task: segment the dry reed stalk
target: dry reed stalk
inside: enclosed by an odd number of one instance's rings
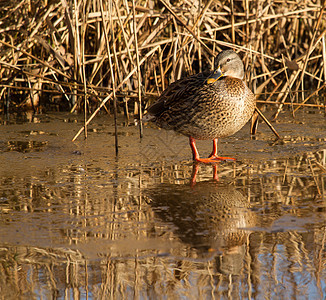
[[[255,110],[264,121],[269,127],[275,135],[277,138],[281,139],[281,137],[280,136],[272,125],[260,110],[256,107]]]
[[[114,106],[114,117],[115,137],[115,150],[116,156],[118,153],[118,139],[117,120],[117,113],[116,94],[115,75],[113,69],[113,64],[111,58],[111,54],[109,42],[108,38],[107,25],[107,24],[104,17],[104,12],[102,3],[100,3],[100,7],[102,18],[102,22],[107,51],[108,57],[111,76],[112,86],[113,91],[112,94]],[[110,19],[110,26],[112,32],[112,19]],[[111,11],[111,3],[107,5],[109,5],[109,11]],[[85,126],[84,128],[86,132],[86,127],[87,125],[85,122]]]
[[[135,13],[135,0],[132,0],[133,18],[133,22],[134,40],[135,46],[134,46],[136,54],[136,60],[138,85],[138,103],[139,107],[138,110],[139,118],[139,122],[140,138],[142,138],[143,134],[142,115],[142,96],[141,98],[142,86],[141,73],[139,59],[138,41],[137,37]]]
[[[126,48],[128,56],[130,62],[132,62],[132,56],[130,48],[128,43],[128,39],[126,31],[124,27],[124,26],[118,5],[117,1],[114,1],[115,7],[115,11],[117,12],[118,20],[121,30],[123,37],[124,44]],[[127,118],[128,121],[129,119],[129,112],[128,103],[126,99],[125,101],[125,114]],[[115,62],[117,66],[118,64],[117,52],[115,50]],[[125,64],[122,64],[123,69],[125,74],[127,73],[127,69]],[[122,78],[119,78],[120,81],[122,81]],[[121,35],[120,34],[119,32],[117,36]],[[120,71],[119,74],[120,76]]]
[[[88,16],[89,10],[90,2],[89,2],[86,10],[86,3],[82,3],[84,7],[83,8],[82,12],[84,12],[82,15],[81,38],[81,66],[80,64],[81,72],[81,78],[83,83],[84,93],[84,123],[85,129],[84,133],[86,139],[87,137],[87,124],[86,126],[87,118],[87,111],[88,113],[87,105],[88,101],[87,84],[85,65],[86,60],[85,59],[85,46],[86,26],[86,21]],[[76,24],[78,22],[78,18],[77,17],[77,21]]]
[[[323,64],[324,79],[324,83],[326,83],[326,44],[325,33],[322,37],[322,48]]]

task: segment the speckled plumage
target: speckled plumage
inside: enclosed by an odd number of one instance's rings
[[[145,119],[152,121],[162,128],[167,129],[171,129],[190,137],[194,139],[215,139],[232,135],[238,131],[246,124],[253,114],[255,107],[255,98],[253,94],[243,81],[243,64],[238,55],[233,50],[228,50],[220,53],[217,58],[217,63],[224,75],[214,82],[208,83],[208,79],[213,77],[215,72],[206,72],[197,74],[177,81],[171,84],[161,95],[156,103],[149,107],[147,115]]]

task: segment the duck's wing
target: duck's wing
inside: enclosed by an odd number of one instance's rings
[[[177,81],[168,86],[161,95],[155,103],[148,108],[148,114],[154,117],[159,115],[165,111],[175,106],[184,106],[185,102],[190,101],[199,89],[205,84],[206,84],[206,80],[210,73],[199,73]]]

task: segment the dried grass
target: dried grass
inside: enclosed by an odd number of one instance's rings
[[[326,105],[323,95],[326,79],[326,66],[325,37],[326,29],[325,4],[321,1],[228,1],[138,1],[50,1],[42,0],[30,2],[25,0],[4,2],[0,15],[0,75],[2,79],[0,87],[0,110],[7,111],[29,103],[37,105],[36,98],[45,106],[58,109],[68,108],[72,111],[85,110],[85,127],[94,116],[86,117],[89,112],[97,113],[103,106],[108,111],[112,110],[116,114],[123,111],[129,119],[130,111],[139,117],[150,101],[161,93],[169,83],[180,78],[213,67],[216,53],[226,48],[232,48],[242,53],[246,69],[246,78],[251,88],[265,105],[277,104],[276,118],[286,104],[296,105],[296,110],[303,106],[313,105],[319,108]]]

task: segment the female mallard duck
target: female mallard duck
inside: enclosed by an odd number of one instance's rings
[[[232,158],[217,156],[217,144],[218,138],[230,136],[240,130],[248,121],[251,117],[255,109],[255,96],[243,81],[244,73],[244,66],[239,56],[233,50],[227,50],[221,52],[217,57],[217,69],[213,72],[203,72],[177,81],[168,86],[159,98],[158,101],[148,108],[148,112],[144,117],[145,121],[152,121],[160,127],[166,129],[172,129],[189,137],[189,140],[193,155],[194,160],[200,162],[209,163],[229,159],[236,160]],[[204,140],[209,139],[213,139],[213,150],[209,157],[204,159],[199,157],[199,154],[195,144],[196,139]]]

